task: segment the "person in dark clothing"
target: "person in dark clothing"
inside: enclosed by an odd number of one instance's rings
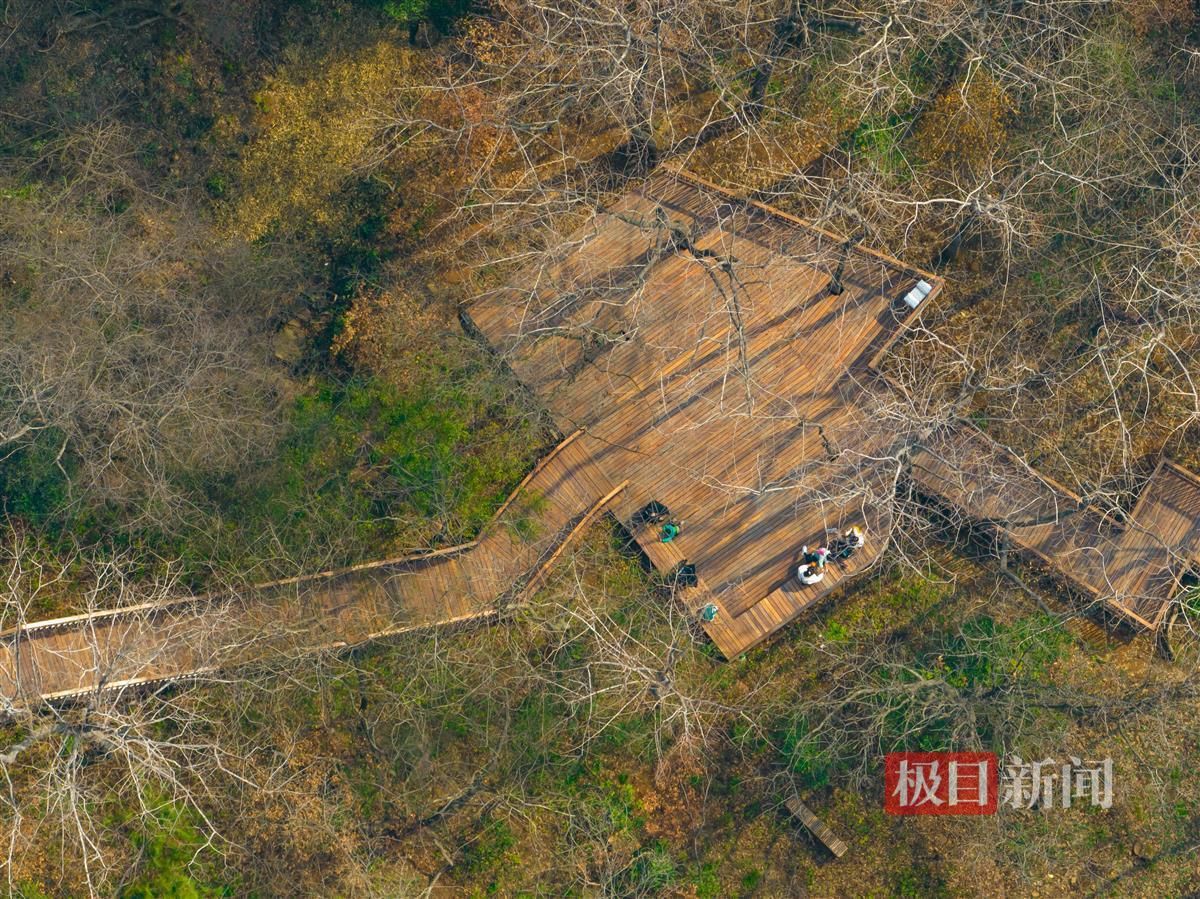
[[[861,528],[856,525],[834,541],[830,548],[830,558],[836,561],[843,561],[848,559],[860,548],[865,544],[865,536]]]
[[[685,560],[678,567],[676,574],[676,581],[679,586],[691,588],[698,586],[698,579],[697,570],[695,565]]]
[[[657,524],[668,519],[671,513],[667,506],[657,501],[651,501],[636,512],[630,520],[634,530],[638,530],[646,525]]]

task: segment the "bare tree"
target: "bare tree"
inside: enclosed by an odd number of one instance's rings
[[[275,301],[265,279],[280,269],[263,252],[220,241],[191,211],[152,195],[139,181],[127,134],[116,124],[101,122],[48,145],[30,166],[60,175],[64,181],[9,202],[0,234],[0,262],[11,298],[0,311],[7,338],[0,353],[0,454],[39,452],[50,477],[56,467],[76,491],[75,502],[140,505],[144,519],[175,519],[187,504],[175,480],[185,471],[228,471],[270,443],[280,383],[271,371],[263,332],[270,324]]]
[[[51,703],[10,692],[20,679],[21,627],[37,609],[62,602],[66,592],[91,611],[144,607],[178,597],[179,585],[171,575],[150,581],[134,576],[140,567],[133,559],[79,551],[69,558],[56,558],[30,535],[10,526],[0,550],[4,575],[0,604],[4,630],[0,678],[4,684],[1,714],[7,725],[0,760],[3,781],[4,859],[9,890],[15,890],[25,871],[41,877],[51,872],[36,870],[38,853],[30,851],[50,840],[64,849],[57,876],[68,889],[103,896],[128,871],[130,843],[121,830],[154,831],[163,816],[185,814],[196,821],[205,846],[218,838],[211,810],[222,786],[246,777],[246,762],[257,752],[253,744],[229,739],[203,707],[190,706],[161,691],[132,695],[136,687],[110,687]],[[131,811],[133,818],[122,823],[110,814],[114,804]],[[97,660],[106,656],[103,636],[93,649]]]

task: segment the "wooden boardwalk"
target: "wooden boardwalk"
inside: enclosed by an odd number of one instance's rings
[[[720,612],[705,628],[726,658],[735,657],[813,606],[846,578],[871,565],[885,546],[895,474],[879,468],[896,436],[869,411],[875,361],[916,317],[900,300],[923,278],[940,291],[939,279],[859,246],[846,250],[842,239],[764,206],[743,202],[687,173],[659,170],[640,188],[624,196],[567,244],[566,250],[515,287],[482,298],[469,311],[474,324],[551,411],[563,432],[586,425],[596,464],[611,480],[628,479],[631,486],[612,506],[623,522],[652,499],[667,505],[684,523],[676,549],[693,562]],[[794,577],[803,543],[817,547],[851,525],[866,526],[869,546],[813,587],[803,587]],[[656,536],[636,535],[653,561]],[[843,291],[830,292],[840,267]]]
[[[704,585],[693,603],[717,605],[718,616],[704,627],[727,659],[755,645],[828,596],[841,582],[873,565],[887,546],[898,483],[909,448],[912,483],[975,519],[1001,525],[1016,550],[1030,553],[1140,627],[1158,626],[1183,574],[1200,554],[1200,479],[1167,462],[1158,467],[1127,522],[1111,522],[969,425],[953,426],[919,447],[877,410],[886,404],[891,389],[877,365],[918,314],[899,301],[921,279],[931,286],[926,305],[942,290],[940,279],[843,240],[770,208],[736,198],[689,173],[660,169],[644,185],[621,198],[518,286],[482,298],[470,311],[476,325],[525,383],[538,393],[564,430],[586,424],[600,469],[631,484],[613,510],[624,521],[651,499],[667,505],[685,524],[673,551],[695,563]],[[866,526],[868,545],[844,566],[831,566],[822,583],[806,588],[794,577],[802,545],[819,546],[850,525]],[[637,536],[652,561],[660,565],[652,531]],[[843,291],[831,290],[840,273]]]
[[[972,425],[961,422],[916,449],[912,456],[911,480],[923,492],[937,498],[1007,536],[1015,550],[1026,553],[1054,570],[1074,587],[1103,602],[1106,607],[1137,626],[1154,629],[1161,624],[1183,576],[1200,565],[1200,478],[1167,460],[1161,460],[1125,521],[1117,521],[1086,505],[1078,495],[1037,472]]]
[[[486,619],[529,598],[568,544],[619,495],[625,484],[610,482],[593,462],[579,432],[568,437],[528,475],[476,541],[450,549],[260,585],[245,592],[214,595],[40,622],[0,634],[0,707],[158,682],[223,669],[276,655],[350,646],[374,639],[433,626]]]
[[[516,285],[479,298],[467,316],[571,436],[534,469],[476,541],[461,547],[301,577],[248,590],[37,623],[0,635],[0,704],[173,679],[287,653],[342,647],[410,630],[492,617],[531,596],[565,548],[603,510],[629,525],[636,511],[652,500],[666,504],[683,526],[679,538],[663,545],[653,527],[632,533],[654,566],[666,574],[685,559],[697,566],[700,584],[679,594],[695,609],[715,604],[717,617],[703,626],[725,657],[733,658],[767,638],[876,562],[888,545],[898,482],[906,475],[920,490],[1002,531],[1012,543],[1142,627],[1158,626],[1185,570],[1200,563],[1200,479],[1169,463],[1160,464],[1127,521],[1110,521],[968,424],[949,427],[915,447],[884,413],[889,391],[877,364],[919,315],[901,300],[920,280],[928,283],[928,305],[943,288],[939,279],[762,205],[738,199],[693,175],[663,168],[607,208]],[[804,543],[816,548],[854,524],[866,529],[867,544],[845,563],[830,565],[822,583],[803,587],[795,577]]]

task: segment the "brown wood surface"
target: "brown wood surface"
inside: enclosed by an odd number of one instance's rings
[[[828,291],[841,254],[842,239],[758,204],[746,204],[687,173],[661,169],[640,188],[624,196],[572,240],[565,252],[531,273],[522,285],[484,297],[469,310],[475,325],[545,403],[564,432],[587,427],[580,440],[610,483],[628,480],[629,488],[613,503],[612,513],[625,522],[651,499],[665,503],[684,526],[671,551],[694,563],[706,588],[687,602],[711,596],[720,612],[705,628],[725,657],[734,657],[762,640],[875,561],[884,548],[888,528],[861,498],[877,488],[880,474],[865,460],[882,453],[894,437],[862,401],[875,378],[871,367],[880,349],[916,317],[899,300],[923,277],[940,290],[940,280],[859,246],[848,253],[840,295]],[[803,588],[794,579],[802,544],[820,545],[855,523],[868,529],[868,547],[817,585]],[[665,571],[671,567],[654,529],[635,535],[655,566]],[[663,220],[689,235],[694,252],[668,247]],[[843,451],[830,462],[818,427]]]
[[[1200,479],[1171,462],[1163,460],[1148,481],[1127,521],[1117,521],[1082,503],[1078,495],[1038,473],[972,425],[961,422],[917,449],[912,456],[911,477],[920,490],[1007,534],[1015,548],[1044,563],[1076,587],[1139,627],[1154,628],[1161,624],[1183,574],[1200,559]]]
[[[834,834],[832,830],[819,819],[796,795],[787,799],[785,804],[789,811],[803,823],[836,857],[841,858],[846,852],[848,848],[844,842]]]
[[[351,646],[367,640],[437,625],[490,618],[498,613],[497,601],[516,584],[526,583],[525,596],[534,590],[569,543],[620,493],[624,485],[609,483],[575,432],[537,465],[476,540],[450,552],[429,553],[260,585],[240,594],[219,594],[75,616],[13,629],[0,636],[0,701],[15,704],[175,679],[199,672],[209,672],[275,655],[308,652],[318,648]]]
[[[482,298],[470,311],[478,326],[523,380],[541,396],[564,430],[585,425],[596,464],[612,479],[631,483],[612,511],[624,521],[649,500],[664,502],[685,525],[671,552],[694,562],[720,613],[705,629],[728,658],[763,640],[878,559],[887,546],[886,470],[874,471],[871,459],[887,459],[896,436],[869,411],[888,388],[877,363],[916,317],[899,300],[922,277],[934,287],[922,310],[942,289],[940,280],[859,245],[847,254],[842,294],[830,295],[828,283],[842,253],[842,239],[768,207],[742,202],[690,173],[660,169],[645,184],[622,197],[519,286]],[[1140,627],[1160,623],[1181,575],[1200,555],[1200,487],[1195,476],[1167,462],[1159,466],[1126,524],[1113,522],[968,424],[959,424],[915,448],[911,479],[920,489],[1008,533],[1014,544]],[[794,577],[801,544],[819,545],[851,524],[867,525],[868,547],[843,568],[834,566],[821,584],[804,588]],[[657,568],[667,564],[652,532],[636,535]],[[838,449],[837,460],[827,460],[816,424]],[[671,243],[667,222],[690,239],[690,250]]]
[[[881,357],[918,316],[900,300],[922,278],[934,287],[921,309],[936,300],[941,280],[859,245],[845,253],[842,293],[831,295],[828,285],[843,256],[843,239],[760,204],[743,202],[691,174],[661,169],[604,211],[517,285],[482,297],[469,311],[476,327],[549,409],[567,439],[539,463],[475,541],[456,547],[263,584],[240,595],[213,595],[31,624],[0,634],[0,697],[11,703],[210,671],[277,653],[304,652],[440,624],[492,618],[501,599],[522,601],[541,581],[564,547],[603,509],[624,523],[651,499],[664,503],[684,525],[678,540],[662,545],[653,527],[633,535],[657,569],[666,573],[685,558],[697,566],[701,586],[680,594],[692,609],[715,602],[719,615],[704,628],[728,659],[756,645],[877,561],[887,547],[899,436],[878,409],[888,387],[876,368]],[[918,488],[1006,532],[1015,544],[1141,626],[1158,624],[1185,568],[1200,562],[1200,481],[1176,465],[1161,464],[1126,523],[1110,521],[971,426],[960,423],[925,441],[911,455],[910,477]],[[816,548],[852,525],[866,527],[867,545],[817,585],[804,587],[794,577],[803,543]]]

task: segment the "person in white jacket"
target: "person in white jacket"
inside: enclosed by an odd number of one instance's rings
[[[800,566],[798,570],[798,577],[802,584],[807,585],[813,585],[823,580],[825,573],[822,567],[815,563],[808,563]]]

